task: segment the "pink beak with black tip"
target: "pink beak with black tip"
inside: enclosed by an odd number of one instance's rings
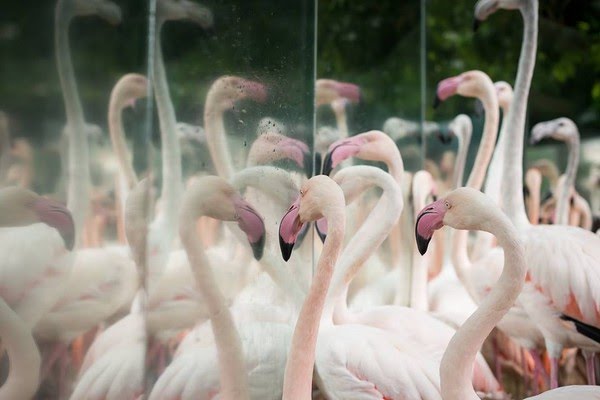
[[[434,231],[443,227],[443,220],[446,210],[444,200],[437,200],[424,208],[417,216],[415,227],[415,234],[417,246],[420,253],[422,256],[426,253],[429,243],[433,235]]]
[[[359,136],[355,136],[332,144],[323,162],[323,166],[322,175],[330,175],[331,171],[338,165],[345,160],[356,155],[360,150],[361,146],[365,144],[365,139]]]
[[[279,230],[279,240],[281,252],[284,261],[288,261],[291,256],[292,251],[297,240],[298,236],[304,225],[300,220],[299,213],[300,201],[301,197],[299,196],[291,206],[281,220]]]
[[[265,229],[263,220],[258,213],[250,204],[240,197],[235,199],[234,200],[234,206],[238,219],[238,226],[246,235],[253,252],[254,258],[259,261],[262,258],[265,241]]]
[[[63,239],[65,246],[68,250],[72,250],[75,242],[75,228],[73,219],[71,213],[66,206],[54,200],[43,197],[38,197],[33,204],[33,209],[40,221],[56,229],[60,234]]]

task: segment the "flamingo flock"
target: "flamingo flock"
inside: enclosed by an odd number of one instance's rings
[[[124,20],[119,7],[108,0],[57,0],[55,12],[55,52],[66,117],[61,136],[62,171],[56,189],[43,194],[32,191],[34,151],[26,141],[10,137],[10,115],[0,111],[0,359],[0,399],[170,400],[197,399],[373,400],[558,399],[600,399],[596,353],[600,352],[600,237],[594,230],[593,207],[576,187],[581,145],[578,124],[565,116],[535,124],[530,131],[530,146],[548,138],[564,142],[568,151],[567,167],[562,175],[551,160],[541,160],[524,170],[523,160],[526,112],[537,52],[538,0],[479,0],[475,6],[475,28],[501,9],[518,10],[523,20],[523,41],[515,82],[495,81],[482,70],[472,69],[438,82],[434,108],[458,96],[479,99],[484,113],[483,131],[467,181],[463,182],[473,130],[472,118],[460,113],[448,124],[429,121],[420,125],[393,116],[367,132],[354,132],[346,110],[364,101],[358,84],[319,78],[314,87],[314,107],[333,113],[336,126],[321,126],[309,141],[278,117],[262,114],[256,120],[238,111],[240,104],[252,102],[259,111],[271,101],[269,84],[259,78],[224,74],[210,83],[200,115],[203,126],[177,120],[160,38],[163,24],[187,21],[206,31],[216,22],[211,9],[190,0],[156,0],[151,76],[131,72],[120,77],[109,92],[107,134],[85,118],[69,44],[69,25],[77,17],[95,15],[114,25]],[[156,104],[160,135],[160,171],[134,161],[135,152],[128,138],[125,116],[142,99]],[[395,141],[418,132],[447,144],[457,138],[457,155],[446,154],[440,166],[429,160],[420,171],[404,170],[403,150]],[[185,159],[198,148],[205,149],[207,170],[189,172]],[[230,132],[232,115],[250,130],[243,143]],[[100,182],[90,179],[94,169],[102,169]],[[94,136],[108,137],[103,146]],[[546,179],[551,193],[543,196]]]

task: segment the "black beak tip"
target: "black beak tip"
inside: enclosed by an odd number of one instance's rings
[[[251,246],[253,253],[254,258],[258,261],[262,258],[264,249],[265,241],[265,235],[262,235],[258,241],[254,243],[251,243]]]
[[[70,251],[73,250],[75,242],[75,236],[74,232],[66,234],[63,237],[63,241],[64,239],[66,249]]]
[[[323,167],[322,174],[325,175],[329,176],[333,168],[332,165],[332,152],[328,152],[323,162]]]
[[[285,242],[281,236],[279,236],[280,250],[281,248],[282,257],[286,262],[290,259],[294,245],[294,243],[289,243]]]
[[[430,243],[431,238],[427,239],[417,234],[416,237],[416,241],[418,249],[420,254],[423,255],[427,252],[429,241]]]
[[[441,99],[437,96],[437,92],[434,98],[433,105],[433,109],[437,109],[441,103]]]
[[[478,18],[474,18],[472,27],[473,31],[473,32],[477,32],[481,23],[482,22],[477,19]]]

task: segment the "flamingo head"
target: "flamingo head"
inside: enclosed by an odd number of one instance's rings
[[[479,0],[475,6],[475,13],[473,25],[473,31],[477,31],[479,27],[481,22],[485,21],[488,17],[500,9],[513,10],[521,9],[529,0]]]
[[[199,25],[204,29],[210,29],[213,25],[213,16],[212,11],[208,8],[192,1],[188,0],[157,0],[157,13],[158,19],[163,21],[172,20],[188,20]]]
[[[212,85],[207,95],[207,110],[211,111],[222,112],[234,108],[236,102],[248,98],[261,103],[267,101],[267,91],[264,84],[235,76],[220,76]]]
[[[265,241],[265,229],[263,220],[258,212],[224,179],[214,176],[206,176],[196,179],[190,183],[184,197],[180,219],[180,229],[187,229],[191,220],[195,220],[203,215],[220,220],[237,222],[238,226],[245,234],[253,252],[254,257],[258,260],[262,257]]]
[[[273,131],[268,131],[259,135],[257,139],[253,142],[250,152],[258,163],[266,163],[284,158],[290,159],[294,161],[298,167],[303,168],[308,177],[312,174],[312,156],[309,148],[307,144],[301,141]]]
[[[146,77],[140,74],[130,73],[125,75],[118,81],[113,90],[118,99],[118,107],[123,108],[130,107],[134,108],[135,104],[138,99],[146,97],[148,88],[148,81]]]
[[[506,113],[513,99],[513,90],[510,84],[504,81],[499,81],[494,83],[494,84],[498,98],[498,102],[500,106]]]
[[[445,196],[424,207],[416,217],[415,232],[416,241],[419,252],[423,255],[427,251],[428,245],[435,231],[446,225],[450,226],[456,229],[477,230],[483,230],[490,231],[486,224],[490,220],[480,217],[489,213],[487,211],[493,203],[491,199],[479,191],[468,187],[462,187],[452,191]]]
[[[330,79],[318,79],[316,83],[315,93],[316,103],[317,106],[328,104],[332,104],[333,108],[344,108],[347,103],[359,103],[361,98],[360,86],[350,83],[337,81]]]
[[[298,197],[291,205],[286,213],[281,220],[279,230],[279,241],[283,259],[287,262],[291,256],[292,251],[300,233],[306,223],[322,219],[336,207],[341,207],[343,210],[344,198],[342,190],[331,178],[323,175],[318,175],[305,182]]]
[[[532,128],[530,140],[530,144],[535,144],[546,138],[550,138],[571,143],[575,141],[579,138],[579,132],[575,123],[569,118],[562,117],[548,121],[538,123]]]
[[[72,250],[75,240],[75,228],[72,216],[70,212],[64,204],[48,198],[42,197],[31,191],[17,187],[8,187],[0,190],[0,226],[5,227],[9,227],[26,226],[37,223],[43,223],[51,227],[56,229],[63,239],[65,246],[68,250]]]
[[[67,11],[67,14],[74,16],[83,16],[96,15],[113,25],[117,25],[122,21],[121,8],[116,4],[107,0],[64,0],[58,3],[59,5],[63,5]]]
[[[441,102],[456,94],[466,97],[470,97],[479,98],[483,97],[488,93],[493,93],[494,91],[492,82],[488,75],[481,71],[477,70],[471,70],[456,76],[447,78],[439,82],[437,88],[433,106],[437,108]]]
[[[392,158],[400,157],[395,144],[391,138],[381,131],[374,130],[347,138],[341,139],[331,144],[323,162],[323,175],[329,175],[333,169],[343,161],[351,157],[357,157],[364,160],[389,162]]]

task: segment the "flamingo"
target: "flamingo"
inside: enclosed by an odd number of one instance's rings
[[[476,20],[483,21],[500,8],[519,9],[524,21],[524,31],[522,48],[516,80],[514,100],[507,116],[507,137],[503,144],[506,148],[503,161],[502,204],[504,210],[517,229],[526,249],[528,270],[525,287],[520,297],[520,303],[543,334],[546,347],[551,358],[551,388],[558,387],[558,358],[564,346],[576,346],[584,350],[589,382],[594,383],[594,353],[600,349],[600,344],[593,339],[600,326],[600,313],[596,305],[600,303],[600,280],[595,272],[600,266],[600,237],[582,229],[566,226],[530,225],[526,215],[522,193],[522,180],[523,136],[528,95],[534,68],[537,44],[538,0],[524,0],[517,2],[506,0],[495,1],[479,0],[475,8]]]
[[[572,196],[579,162],[579,132],[575,123],[571,120],[567,118],[559,118],[554,120],[538,123],[532,129],[530,143],[535,144],[546,138],[550,137],[565,142],[569,151],[569,156],[567,168],[565,172],[563,181],[559,185],[560,196],[557,196],[556,213],[555,224],[567,224],[569,215],[569,200]],[[584,229],[591,230],[591,221],[590,219]],[[580,203],[586,201],[576,194]]]
[[[283,382],[283,374],[292,331],[298,308],[305,295],[285,267],[280,258],[276,258],[269,246],[266,246],[261,261],[261,267],[271,279],[264,279],[264,274],[260,275],[235,298],[231,311],[241,338],[248,377],[250,397],[254,399],[280,399]],[[186,398],[196,398],[202,393],[219,393],[219,380],[215,370],[216,352],[210,324],[200,323],[181,341],[173,360],[157,381],[150,397],[159,399],[180,394]],[[241,191],[248,186],[258,189],[263,195],[274,201],[275,209],[284,211],[291,198],[290,193],[297,193],[297,186],[287,171],[269,166],[249,167],[235,174],[232,180],[232,186]],[[266,243],[270,243],[269,225],[265,224],[266,230]],[[274,211],[271,205],[268,211]]]
[[[57,202],[40,196],[28,190],[15,187],[0,188],[0,252],[3,256],[0,278],[4,283],[0,288],[0,304],[2,319],[2,331],[0,335],[7,350],[11,365],[8,380],[0,390],[0,398],[30,398],[38,388],[40,356],[30,330],[59,296],[63,288],[63,282],[71,267],[72,261],[72,254],[75,238],[75,227],[71,214],[65,206]]]
[[[374,250],[388,233],[399,210],[398,201],[389,200],[388,204],[382,203],[380,208],[372,214],[347,245],[334,275],[330,295],[336,302],[333,317],[336,324],[363,324],[384,330],[417,348],[423,349],[422,353],[427,359],[438,363],[442,354],[454,332],[450,327],[418,309],[396,306],[375,307],[358,313],[352,313],[347,310],[345,297],[347,286],[370,252]],[[347,203],[350,203],[347,186],[352,189],[363,179],[382,187],[384,191],[382,198],[397,199],[398,193],[397,186],[390,183],[389,176],[385,178],[386,174],[372,167],[352,167],[340,171],[333,179],[343,188]],[[479,356],[475,365],[475,370],[473,378],[477,388],[488,393],[499,391],[499,386],[483,358]],[[432,177],[425,171],[420,171],[415,174],[415,188],[414,193],[416,206],[425,201],[433,186]],[[382,220],[391,221],[386,224],[382,224]]]
[[[67,122],[66,130],[68,137],[68,172],[69,176],[68,197],[68,207],[72,212],[75,223],[77,235],[81,237],[89,206],[90,171],[88,142],[85,132],[86,126],[71,59],[68,41],[68,32],[70,23],[75,16],[97,15],[111,24],[118,24],[121,20],[121,13],[118,6],[108,0],[59,0],[56,5],[55,14],[55,48],[56,60],[61,87],[64,99]]]
[[[283,259],[289,260],[295,242],[303,224],[325,217],[328,222],[328,231],[313,282],[300,312],[293,335],[284,376],[283,399],[305,400],[311,398],[312,377],[316,349],[317,356],[317,371],[320,377],[319,385],[324,390],[327,397],[333,399],[354,397],[358,393],[365,398],[374,399],[388,398],[399,399],[440,399],[435,364],[419,356],[400,340],[382,330],[359,324],[334,325],[332,319],[333,303],[326,301],[328,289],[337,259],[342,249],[345,225],[344,196],[339,186],[329,177],[321,175],[312,178],[303,184],[298,198],[283,217],[280,226],[280,245]]]
[[[178,378],[181,368],[194,368],[203,365],[209,368],[205,374],[214,369],[214,364],[204,363],[202,358],[187,358],[183,354],[179,360],[178,368],[168,368],[156,384],[149,398],[153,399],[188,398],[201,398],[219,393],[222,398],[233,399],[249,398],[246,367],[244,365],[242,343],[231,314],[220,291],[212,273],[209,260],[195,237],[195,222],[199,216],[204,215],[227,221],[237,221],[240,228],[245,232],[254,252],[255,258],[261,259],[263,250],[265,229],[262,220],[251,206],[222,178],[210,176],[201,178],[191,184],[186,193],[180,219],[180,229],[182,241],[193,269],[196,282],[205,300],[211,320],[211,324],[215,347],[205,347],[204,357],[217,358],[220,372],[220,387],[215,388],[208,376],[189,386]]]
[[[70,400],[89,399],[113,399],[142,400],[144,391],[144,387],[146,340],[146,328],[143,310],[143,298],[145,294],[143,290],[138,290],[138,294],[130,313],[113,324],[96,337],[86,354],[78,375]],[[127,228],[127,235],[133,256],[139,269],[143,269],[145,246],[145,241],[147,230],[148,196],[150,185],[150,180],[146,178],[138,183],[132,190],[127,199],[125,211]]]
[[[403,189],[404,197],[403,202],[407,202],[411,179],[410,175],[404,172],[403,162],[397,147],[390,137],[380,131],[373,130],[345,139],[341,139],[331,144],[323,163],[323,173],[329,175],[341,162],[350,157],[355,157],[365,160],[384,162],[389,172]],[[397,223],[390,235],[390,242],[392,270],[398,275],[393,286],[389,286],[391,293],[382,297],[394,298],[394,293],[398,293],[394,302],[401,304],[408,304],[410,297],[410,285],[411,279],[410,270],[405,265],[410,265],[412,252],[409,229],[412,218],[406,211]],[[372,271],[370,275],[385,276],[383,272]]]
[[[458,188],[443,198],[425,207],[419,214],[415,228],[416,238],[421,254],[425,254],[430,239],[434,231],[444,226],[467,230],[485,230],[493,234],[504,251],[504,268],[500,278],[488,296],[457,332],[449,344],[442,359],[440,370],[443,400],[452,400],[479,399],[470,381],[471,367],[477,352],[493,328],[512,307],[524,286],[528,263],[535,255],[531,253],[519,232],[509,219],[493,202],[489,197],[472,188]],[[571,386],[549,391],[529,399],[565,399],[569,398],[600,399],[600,387],[588,386]]]

